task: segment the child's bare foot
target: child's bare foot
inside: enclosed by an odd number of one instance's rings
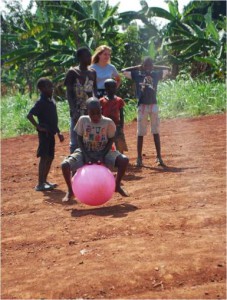
[[[65,196],[62,200],[63,203],[69,203],[73,200],[74,196],[72,192],[67,192]]]
[[[124,197],[129,197],[129,196],[128,192],[124,190],[121,186],[117,187],[116,186],[115,192],[117,192],[123,196]]]

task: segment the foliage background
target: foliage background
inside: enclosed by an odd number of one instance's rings
[[[107,44],[112,47],[112,63],[120,70],[125,67],[139,64],[144,56],[149,55],[155,60],[155,64],[171,66],[171,73],[165,82],[160,84],[158,96],[162,117],[184,116],[211,113],[217,113],[225,111],[226,44],[226,1],[191,1],[180,13],[177,0],[168,0],[168,11],[158,7],[149,7],[145,0],[140,1],[141,7],[139,11],[118,12],[118,5],[110,6],[108,0],[46,1],[31,0],[26,10],[23,9],[19,0],[8,1],[4,0],[8,13],[1,12],[1,61],[2,67],[1,71],[2,119],[1,129],[3,137],[11,135],[33,132],[25,117],[29,109],[37,98],[36,82],[39,77],[47,76],[55,82],[55,97],[58,101],[60,120],[63,128],[68,128],[68,108],[65,99],[65,89],[63,85],[63,79],[68,68],[78,63],[74,60],[74,53],[80,46],[87,46],[93,52],[98,45]],[[117,94],[126,99],[127,105],[125,110],[126,120],[135,119],[136,113],[135,89],[132,81],[122,78],[122,84]],[[160,29],[154,21],[154,15],[168,20],[168,24]],[[34,14],[32,8],[35,4],[36,8]],[[8,130],[6,126],[15,127]]]

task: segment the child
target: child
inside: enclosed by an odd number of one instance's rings
[[[162,77],[163,71],[154,71],[153,61],[150,57],[146,57],[141,65],[133,67],[126,68],[122,70],[125,77],[129,78],[134,80],[136,84],[136,91],[138,100],[137,135],[137,156],[136,167],[143,167],[142,156],[143,138],[146,134],[147,128],[147,121],[149,116],[151,124],[151,131],[153,134],[156,151],[157,155],[156,160],[157,165],[165,167],[164,163],[161,156],[161,150],[159,130],[159,122],[158,108],[156,96],[158,82]],[[161,66],[155,66],[155,68],[160,69],[170,69],[169,67]]]
[[[103,116],[110,118],[113,120],[116,126],[116,132],[114,141],[115,143],[116,149],[123,154],[124,151],[128,151],[127,145],[125,140],[125,136],[123,131],[124,123],[124,115],[123,108],[125,104],[125,103],[122,98],[119,97],[115,95],[117,88],[117,84],[115,80],[111,79],[107,79],[104,84],[105,86],[106,94],[107,95],[102,98],[100,98],[100,103],[102,108],[102,112]]]
[[[97,89],[96,86],[96,71],[88,67],[91,63],[91,53],[89,49],[85,47],[77,49],[76,56],[79,62],[79,65],[75,67],[71,67],[67,73],[64,83],[66,85],[68,102],[69,104],[71,121],[70,128],[70,153],[73,153],[76,148],[78,148],[76,132],[74,130],[76,123],[81,115],[87,114],[86,107],[86,100],[96,94]]]
[[[116,127],[114,123],[111,119],[102,116],[100,103],[97,98],[88,98],[87,103],[88,115],[80,117],[75,127],[78,138],[79,149],[76,149],[73,154],[72,154],[65,159],[62,164],[62,170],[64,178],[68,188],[68,191],[63,199],[63,202],[69,202],[73,197],[73,193],[71,183],[71,173],[75,174],[76,170],[84,165],[84,164],[103,163],[107,166],[112,167],[116,166],[118,170],[116,178],[116,192],[119,192],[123,196],[128,196],[127,192],[123,190],[120,184],[123,176],[124,175],[129,161],[127,157],[118,151],[111,151],[111,147],[114,140]]]
[[[47,181],[47,177],[50,170],[51,165],[54,158],[55,146],[55,134],[57,133],[61,143],[64,139],[58,127],[58,119],[56,105],[55,101],[52,97],[53,91],[53,84],[49,79],[45,78],[40,78],[37,83],[37,87],[41,93],[40,98],[31,109],[27,116],[28,120],[35,126],[38,132],[39,144],[37,152],[37,157],[40,157],[39,167],[38,184],[35,188],[36,191],[43,191],[50,190],[57,186],[56,184],[52,184]],[[38,124],[34,118],[35,115],[38,119]]]

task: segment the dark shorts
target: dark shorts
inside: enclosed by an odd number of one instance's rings
[[[37,157],[49,156],[50,157],[54,158],[55,148],[55,136],[51,134],[48,134],[48,135],[44,132],[38,132],[39,144],[37,151]]]

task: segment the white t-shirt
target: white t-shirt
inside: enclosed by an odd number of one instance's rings
[[[86,151],[100,151],[104,149],[108,141],[108,139],[113,138],[115,135],[116,127],[113,121],[109,118],[102,116],[100,122],[96,123],[93,123],[88,115],[85,115],[80,117],[74,129],[77,133],[78,135],[83,136],[83,140],[85,147]]]
[[[104,84],[105,80],[114,78],[115,77],[119,76],[118,72],[114,65],[110,64],[105,65],[107,66],[102,67],[97,64],[93,64],[89,67],[95,70],[97,75],[97,89],[105,89],[105,88]]]

